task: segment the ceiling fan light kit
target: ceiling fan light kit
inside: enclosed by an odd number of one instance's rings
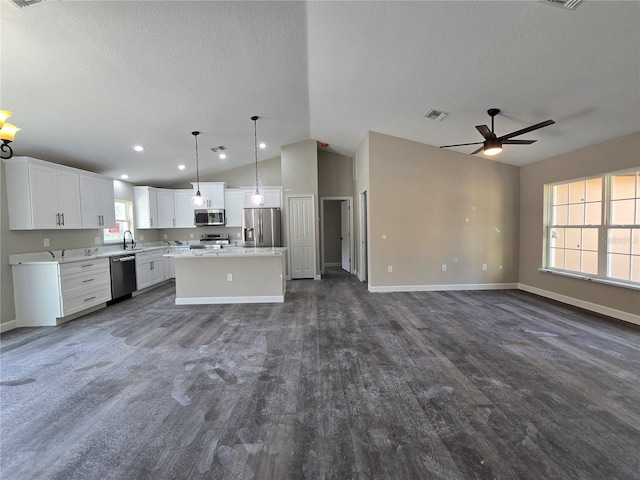
[[[515,145],[528,145],[537,141],[535,140],[510,140],[514,137],[554,124],[556,121],[549,120],[521,129],[499,137],[495,134],[494,127],[494,117],[500,113],[500,109],[492,108],[486,111],[491,118],[491,129],[486,125],[479,125],[475,127],[481,135],[485,138],[485,142],[475,142],[442,146],[439,148],[446,148],[473,145],[483,145],[469,154],[473,155],[481,152],[486,155],[491,156],[499,154],[502,150],[502,146],[506,144]]]

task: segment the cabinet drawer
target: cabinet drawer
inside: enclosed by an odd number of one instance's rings
[[[63,264],[60,265],[60,274],[61,276],[89,271],[93,271],[103,269],[109,270],[109,258],[102,258],[100,259],[89,259],[82,261],[75,262]]]
[[[78,295],[87,290],[106,285],[110,287],[110,270],[103,268],[97,270],[92,269],[75,274],[69,274],[60,277],[61,289],[61,293],[63,297],[68,297]]]
[[[66,296],[62,298],[63,310],[63,316],[67,316],[111,300],[111,290],[110,285],[106,285],[97,288],[89,289],[76,296]]]

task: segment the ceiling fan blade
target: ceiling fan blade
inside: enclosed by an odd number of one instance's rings
[[[451,145],[440,146],[439,148],[445,148],[462,146],[473,145],[483,144],[485,142],[475,142],[471,143],[467,143]]]
[[[484,149],[484,144],[483,146],[474,151],[469,154],[472,155],[473,155],[480,152]]]
[[[521,135],[541,128],[551,125],[556,122],[552,120],[548,120],[543,122],[542,122],[520,130],[509,133],[498,138],[501,141],[509,139],[513,137]]]
[[[528,145],[533,143],[537,141],[538,140],[506,140],[500,143],[505,144],[524,145]]]
[[[488,127],[487,125],[480,125],[475,127],[486,140],[495,136]]]

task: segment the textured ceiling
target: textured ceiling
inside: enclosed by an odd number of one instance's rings
[[[310,138],[329,143],[331,150],[351,156],[369,129],[433,145],[481,141],[474,125],[491,124],[485,110],[495,106],[504,112],[495,119],[498,136],[551,118],[557,124],[521,137],[539,140],[531,146],[508,146],[496,160],[520,166],[640,130],[640,2],[587,1],[573,12],[534,1],[406,2],[371,2],[51,1],[20,9],[1,1],[1,48],[0,107],[14,112],[10,121],[23,128],[13,145],[16,155],[27,155],[92,170],[116,177],[125,172],[135,184],[169,185],[195,179],[193,130],[200,130],[200,163],[202,176],[253,162],[253,114],[259,115],[258,136],[269,145],[259,159],[278,156],[281,146]],[[450,113],[444,121],[436,122],[422,117],[431,107]],[[223,144],[229,158],[221,161],[209,148]],[[136,143],[146,146],[141,154],[131,150]],[[454,150],[469,154],[474,147],[461,147]],[[176,169],[180,162],[188,167],[182,172]]]

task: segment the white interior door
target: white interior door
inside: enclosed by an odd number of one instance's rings
[[[288,203],[289,243],[289,247],[292,279],[315,278],[315,239],[313,205],[313,197],[289,197]]]
[[[350,247],[351,243],[350,220],[349,209],[350,211],[349,201],[345,200],[341,202],[341,263],[342,269],[348,272],[351,272],[351,251]]]

